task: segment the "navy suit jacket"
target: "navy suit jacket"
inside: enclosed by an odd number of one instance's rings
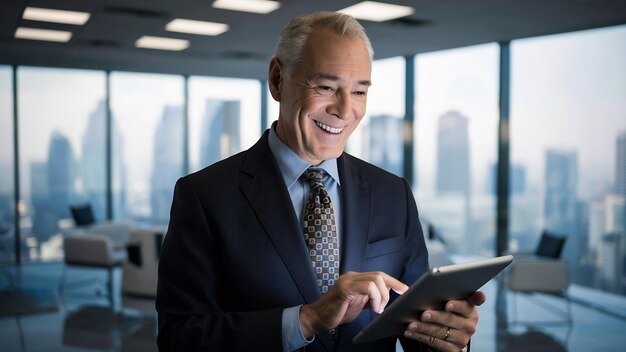
[[[248,150],[180,179],[175,188],[170,221],[160,260],[156,306],[159,320],[158,346],[161,351],[282,351],[282,312],[284,308],[314,302],[320,295],[298,220],[276,161],[269,148],[267,131],[256,144]],[[341,272],[383,271],[409,285],[428,269],[428,257],[414,199],[409,185],[402,179],[345,153],[338,160],[342,199]],[[366,308],[355,321],[339,327],[339,337],[333,349],[328,333],[317,334],[314,342],[305,347],[307,351],[395,351],[396,338],[379,340],[369,344],[352,344],[351,339],[376,315]],[[422,351],[422,345],[409,341],[402,341],[406,350]]]

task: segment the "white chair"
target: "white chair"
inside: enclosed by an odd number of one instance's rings
[[[127,261],[127,254],[125,248],[116,247],[113,240],[108,235],[93,233],[81,234],[68,235],[64,237],[65,264],[62,271],[59,289],[60,294],[62,295],[66,282],[66,276],[68,267],[75,266],[97,268],[102,268],[107,270],[107,295],[112,304],[114,295],[113,286],[113,279],[114,269],[122,266]]]
[[[114,295],[113,288],[113,277],[115,268],[119,268],[126,262],[127,256],[126,248],[130,231],[132,227],[130,223],[109,221],[99,222],[94,221],[90,206],[71,207],[73,219],[60,219],[58,224],[63,236],[65,266],[63,268],[58,292],[62,295],[66,282],[67,267],[75,266],[97,268],[107,269],[107,294],[112,304]]]
[[[559,259],[565,242],[565,237],[558,237],[544,231],[539,244],[534,254],[514,254],[514,260],[507,273],[506,277],[508,289],[513,293],[513,323],[524,323],[528,325],[566,324],[571,326],[572,320],[571,303],[566,293],[569,283],[568,267],[566,262]],[[517,293],[529,295],[534,294],[545,294],[559,297],[566,302],[564,310],[540,299],[539,295],[534,295],[530,301],[539,305],[563,319],[557,321],[521,322],[517,319]]]

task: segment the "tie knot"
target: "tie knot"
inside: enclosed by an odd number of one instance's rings
[[[310,187],[323,187],[323,179],[325,172],[323,169],[317,168],[309,168],[303,173],[302,177],[312,186]]]

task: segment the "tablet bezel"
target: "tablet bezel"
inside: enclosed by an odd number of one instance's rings
[[[354,337],[353,342],[358,343],[367,342],[383,338],[402,335],[408,323],[419,318],[422,312],[427,309],[443,309],[446,301],[467,298],[509,265],[513,259],[512,255],[503,256],[457,264],[443,266],[431,269],[414,282],[406,292],[389,305],[381,314],[376,317]]]

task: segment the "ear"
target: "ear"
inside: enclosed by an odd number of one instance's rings
[[[281,98],[281,93],[283,77],[283,68],[281,63],[278,58],[274,58],[270,61],[269,65],[268,84],[270,92],[272,96],[275,101],[280,102]]]

